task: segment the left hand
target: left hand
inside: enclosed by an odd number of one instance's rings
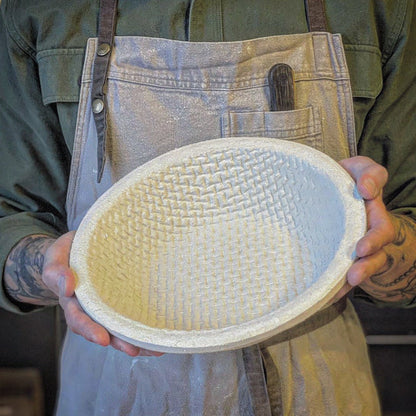
[[[51,292],[55,293],[64,312],[67,325],[71,331],[83,337],[89,341],[104,347],[111,345],[113,348],[132,356],[160,356],[164,354],[147,350],[131,344],[111,334],[102,326],[90,318],[84,311],[79,303],[75,293],[76,281],[75,276],[72,270],[69,266],[69,261],[70,249],[76,232],[68,232],[53,242],[46,251],[44,258],[44,264],[42,278],[45,285]]]
[[[393,224],[391,215],[387,211],[382,199],[382,192],[388,178],[386,169],[369,158],[362,156],[356,156],[339,162],[344,169],[350,174],[355,181],[359,192],[365,201],[367,217],[367,232],[358,242],[356,246],[356,251],[357,259],[347,272],[347,282],[337,295],[335,296],[334,301],[338,300],[355,286],[359,285],[382,268],[386,262],[386,254],[383,248],[394,241],[396,232]]]

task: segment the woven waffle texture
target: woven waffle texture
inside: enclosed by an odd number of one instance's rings
[[[81,283],[77,293],[84,307],[92,314],[105,315],[104,324],[111,324],[112,317],[121,316],[127,324],[125,332],[118,323],[115,331],[140,344],[141,333],[130,324],[136,322],[148,328],[162,331],[168,340],[169,333],[224,332],[251,322],[259,322],[307,293],[318,283],[316,290],[323,292],[318,284],[345,243],[347,207],[333,178],[335,164],[330,164],[330,169],[323,169],[322,158],[302,157],[296,149],[308,153],[306,146],[287,144],[276,146],[273,140],[221,139],[208,144],[188,146],[182,154],[180,149],[138,169],[106,193],[92,208],[82,224],[75,240],[71,260]],[[319,297],[323,298],[336,286],[352,259],[353,244],[348,242],[348,251],[341,262],[342,272]],[[345,182],[352,194],[354,184],[345,176]],[[292,308],[294,314],[304,313],[303,309]],[[183,346],[178,338],[175,343],[186,350],[186,339]],[[231,337],[233,345],[245,342]],[[364,228],[362,223],[356,233],[356,239]],[[351,198],[362,208],[360,201],[351,194]],[[227,341],[216,348],[227,348]],[[151,334],[145,345],[152,343]],[[286,316],[286,322],[295,316]],[[272,330],[266,325],[265,332]]]

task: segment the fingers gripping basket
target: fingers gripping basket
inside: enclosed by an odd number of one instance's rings
[[[71,251],[70,261],[78,279],[76,294],[85,311],[114,334],[140,347],[167,352],[209,352],[242,347],[265,339],[298,323],[322,307],[344,283],[346,271],[353,261],[355,244],[364,234],[366,227],[364,203],[356,192],[354,182],[338,164],[327,156],[309,147],[280,140],[260,138],[227,138],[194,144],[167,153],[136,169],[113,186],[92,206],[77,231]]]

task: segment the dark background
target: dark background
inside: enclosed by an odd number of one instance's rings
[[[355,300],[355,305],[363,324],[367,337],[373,368],[383,407],[384,416],[416,416],[416,308],[410,309],[402,309],[378,308]],[[0,309],[0,370],[6,368],[36,368],[40,371],[44,400],[45,416],[53,415],[56,391],[58,384],[57,378],[59,362],[59,351],[64,330],[64,326],[61,314],[57,308],[52,308],[22,316],[13,314]],[[0,379],[0,408],[1,404],[1,377]]]

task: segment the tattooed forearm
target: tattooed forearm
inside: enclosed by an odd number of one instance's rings
[[[4,271],[4,283],[7,294],[13,299],[20,302],[38,305],[52,305],[57,304],[57,296],[44,285],[42,278],[44,256],[48,247],[52,244],[54,240],[46,236],[40,235],[31,235],[20,241],[9,254]]]
[[[379,272],[362,284],[362,288],[374,297],[379,299],[392,302],[401,302],[412,301],[416,295],[416,223],[410,218],[403,216],[394,216],[393,220],[395,224],[396,232],[396,238],[393,243],[385,247],[387,258],[386,264]]]

